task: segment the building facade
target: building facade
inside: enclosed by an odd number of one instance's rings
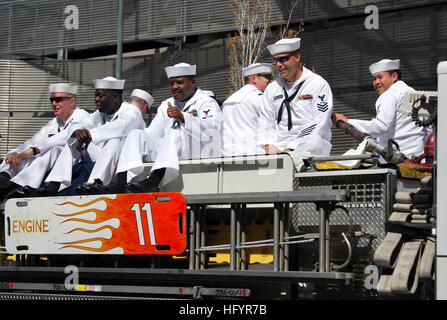
[[[92,80],[115,74],[117,61],[115,56],[118,36],[118,0],[77,0],[71,1],[18,0],[0,2],[0,115],[0,157],[27,139],[52,117],[47,88],[51,82],[70,82],[78,84],[78,106],[90,110],[94,110],[94,90]],[[334,111],[344,113],[350,118],[371,119],[375,113],[374,103],[377,98],[368,69],[368,65],[384,58],[401,59],[402,79],[417,90],[436,90],[436,65],[447,58],[447,1],[409,1],[318,0],[308,1],[299,0],[291,15],[290,28],[299,28],[302,20],[305,28],[299,35],[302,39],[301,58],[306,66],[325,78],[331,86],[334,97]],[[203,89],[213,91],[222,102],[230,93],[228,51],[225,38],[236,30],[230,0],[124,0],[122,33],[124,53],[122,64],[122,79],[126,80],[124,96],[127,100],[134,87],[146,90],[156,98],[151,114],[155,113],[157,106],[170,95],[163,67],[182,61],[198,65],[198,85]],[[285,25],[290,13],[290,0],[267,1],[271,7],[271,31],[266,38],[266,44],[274,43],[279,26]],[[332,154],[341,154],[358,143],[334,127]],[[265,62],[271,61],[267,53],[261,59]]]

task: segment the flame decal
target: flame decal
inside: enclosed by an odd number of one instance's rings
[[[65,234],[69,234],[75,231],[80,231],[88,233],[92,233],[100,231],[109,228],[107,229],[112,229],[112,227],[108,226],[104,226],[93,230],[89,230],[84,228],[76,228],[65,233]]]
[[[182,194],[169,194],[171,201],[167,202],[156,202],[154,194],[124,194],[105,196],[101,196],[86,203],[77,203],[82,201],[83,197],[78,197],[74,200],[55,204],[57,209],[53,210],[53,216],[57,217],[61,236],[53,239],[53,243],[60,245],[59,249],[61,253],[79,253],[79,251],[87,253],[139,254],[146,253],[154,253],[156,248],[150,245],[149,231],[147,227],[147,213],[141,214],[145,241],[145,245],[141,245],[136,220],[136,213],[132,211],[132,206],[138,203],[142,209],[145,203],[150,203],[153,212],[152,217],[156,235],[157,245],[164,245],[168,244],[171,248],[177,246],[175,254],[183,252],[186,246],[186,233],[179,234],[179,212],[184,215],[182,229],[186,230],[186,204]],[[166,251],[160,254],[171,254]]]
[[[103,252],[105,251],[101,248],[105,246],[104,239],[100,238],[93,238],[91,239],[75,241],[72,242],[68,245],[62,247],[61,249],[65,248],[69,248],[69,247],[77,249],[84,250],[99,252]],[[101,243],[101,247],[99,248],[93,248],[91,247],[75,245],[78,244],[94,242],[95,241],[100,241]]]
[[[69,201],[58,204],[61,208],[66,210],[76,208],[86,208],[86,209],[74,212],[53,213],[58,217],[69,218],[60,222],[60,225],[65,224],[69,225],[70,229],[63,234],[70,235],[76,233],[76,238],[81,240],[76,240],[64,242],[56,242],[63,245],[59,250],[70,248],[95,252],[106,252],[117,248],[121,253],[125,250],[122,247],[121,237],[114,237],[114,231],[118,229],[120,224],[119,218],[121,207],[115,205],[116,200],[105,197],[101,197],[83,204],[81,204]],[[78,217],[87,213],[94,213],[95,220],[89,220]],[[86,244],[94,244],[99,241],[100,243],[99,249]],[[114,219],[118,219],[118,224],[110,225],[110,221]],[[102,211],[98,206],[101,202],[105,202],[105,206]],[[98,226],[93,229],[87,228],[85,224]],[[105,234],[100,231],[110,231]]]

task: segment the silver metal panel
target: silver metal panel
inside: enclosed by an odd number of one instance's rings
[[[444,141],[447,136],[446,128],[442,124],[447,118],[447,61],[443,61],[438,66],[438,121],[437,132],[436,155],[436,192],[435,197],[436,201],[435,206],[437,221],[436,231],[437,233],[437,244],[436,253],[437,257],[436,272],[436,298],[439,300],[447,300],[447,218],[445,213],[447,210],[447,203],[446,192],[447,186],[445,182],[447,179],[447,149],[444,143],[439,143],[439,141]]]
[[[340,226],[340,230],[346,233],[350,225],[350,218],[351,216],[353,230],[362,232],[364,236],[358,239],[358,242],[354,245],[358,248],[367,248],[376,249],[385,237],[385,224],[386,219],[390,213],[389,204],[391,200],[388,188],[395,188],[393,181],[389,182],[386,176],[392,174],[393,170],[388,170],[378,169],[377,173],[375,169],[367,169],[365,170],[344,170],[342,175],[340,170],[334,174],[330,172],[326,171],[318,173],[305,173],[296,175],[294,187],[296,191],[313,191],[319,193],[324,193],[330,190],[349,190],[351,194],[350,201],[341,203],[348,210],[349,216],[343,211],[338,209],[331,215],[330,220],[331,226]],[[295,233],[307,232],[319,225],[319,217],[315,210],[315,204],[310,203],[308,204],[298,204],[293,207],[292,212],[291,224]],[[332,230],[337,230],[337,228],[332,228]]]
[[[447,272],[444,271],[447,270],[447,257],[437,257],[436,262],[436,299],[439,300],[447,300]]]
[[[447,128],[441,124],[447,119],[447,60],[439,64],[438,69],[438,123],[442,125],[437,125],[437,136],[439,139],[437,145],[437,175],[436,192],[437,231],[437,256],[447,256],[447,218],[445,212],[447,212],[447,186],[445,181],[447,181],[447,149],[444,143],[439,143],[439,141],[444,141],[447,136]]]
[[[289,155],[258,156],[254,156],[229,158],[217,158],[189,160],[182,160],[179,162],[180,170],[180,174],[175,180],[160,189],[164,192],[181,192],[186,195],[199,194],[227,193],[250,192],[266,192],[289,191],[293,191],[293,179],[295,168],[293,161]],[[143,173],[134,178],[134,181],[139,181],[148,176],[152,167],[152,163],[146,163]]]
[[[222,193],[235,192],[258,192],[281,191],[289,191],[293,190],[293,175],[295,171],[295,166],[292,159],[289,155],[280,155],[276,156],[261,156],[226,158],[222,168],[223,173],[222,180]]]

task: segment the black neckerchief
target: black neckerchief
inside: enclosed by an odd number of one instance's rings
[[[303,82],[299,83],[297,88],[293,94],[289,97],[285,88],[283,86],[283,90],[285,98],[282,102],[278,113],[277,123],[279,124],[281,120],[282,116],[283,106],[285,105],[287,110],[288,122],[288,130],[290,131],[292,127],[292,121],[291,114],[290,103],[295,97],[305,81],[301,81]]]

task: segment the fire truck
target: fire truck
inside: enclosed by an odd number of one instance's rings
[[[337,127],[359,141],[359,148],[338,156],[299,158],[288,153],[281,154],[188,160],[180,160],[180,176],[156,193],[90,195],[8,199],[2,206],[1,233],[0,299],[58,299],[77,300],[130,299],[188,299],[201,300],[234,299],[241,300],[266,299],[372,299],[376,300],[397,299],[431,300],[447,298],[447,246],[447,220],[442,213],[447,204],[442,195],[445,188],[442,181],[447,179],[447,169],[441,165],[447,157],[447,148],[438,142],[446,130],[437,119],[443,119],[447,102],[447,61],[438,64],[438,92],[410,92],[398,112],[410,113],[417,125],[432,126],[434,146],[419,159],[406,159],[392,143],[386,146],[380,144],[372,137],[345,123],[337,123]],[[152,164],[147,162],[142,177],[150,171]]]

